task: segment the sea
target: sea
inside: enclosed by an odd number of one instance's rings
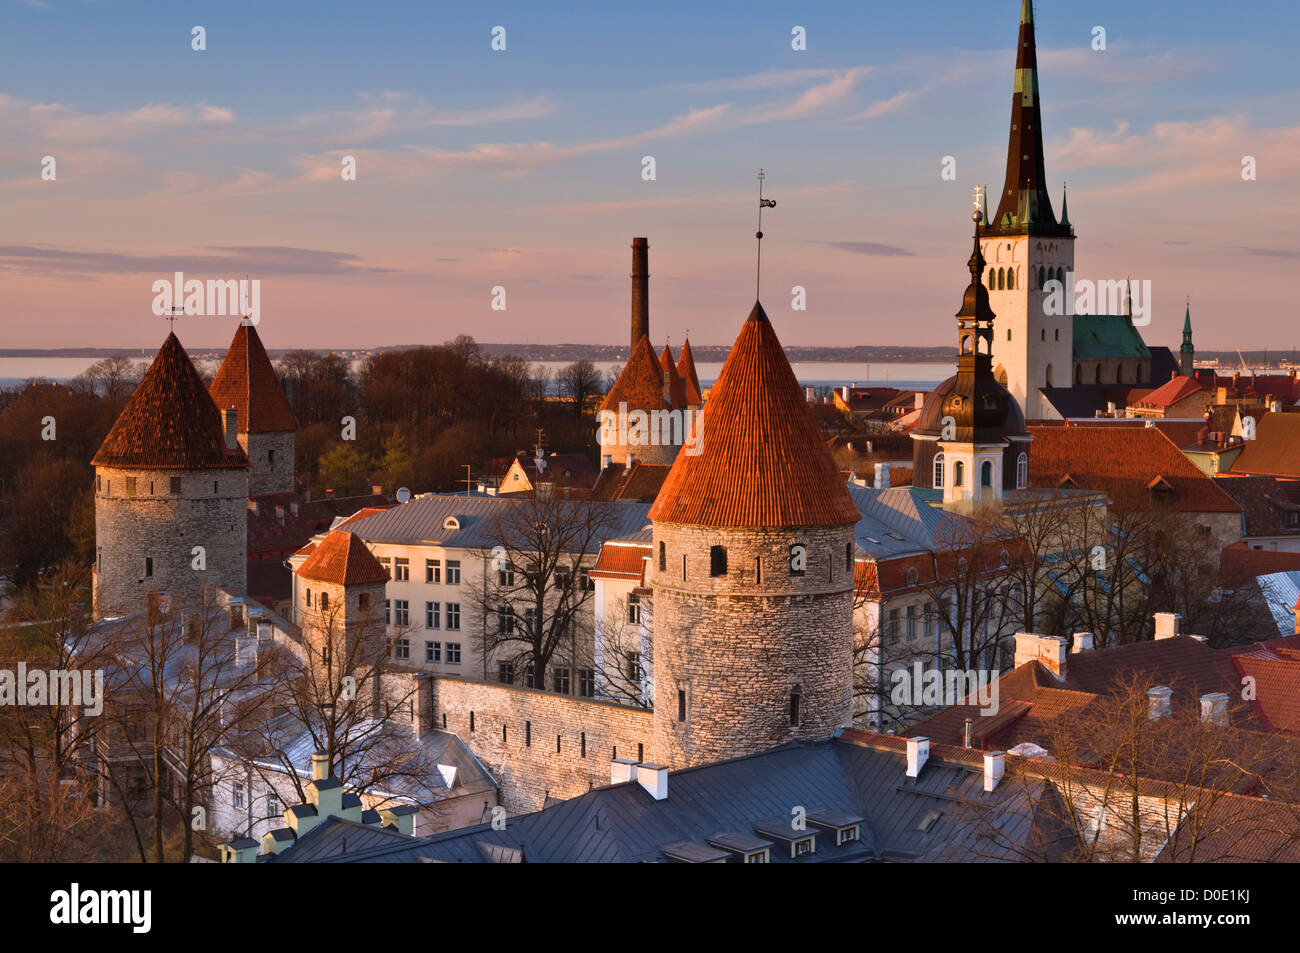
[[[954,369],[952,364],[932,363],[869,363],[829,362],[794,362],[792,367],[801,385],[815,387],[848,385],[867,386],[889,386],[901,389],[929,390],[952,374]],[[15,388],[30,380],[41,380],[66,383],[90,367],[97,359],[70,357],[38,357],[0,357],[0,388]],[[696,365],[702,388],[712,386],[721,368],[721,363],[702,362]],[[534,363],[547,368],[555,376],[568,362],[542,361]],[[621,366],[619,362],[596,362],[597,369],[603,376]]]

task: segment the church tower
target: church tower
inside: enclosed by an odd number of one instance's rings
[[[220,410],[236,409],[238,440],[250,461],[248,497],[294,492],[294,482],[296,422],[289,407],[286,397],[255,327],[240,322],[228,351],[210,386],[210,394]]]
[[[913,485],[943,491],[943,505],[961,507],[1001,500],[1005,491],[1027,488],[1029,436],[1018,404],[994,375],[991,352],[995,342],[994,313],[990,306],[991,295],[981,279],[986,264],[981,253],[980,224],[982,213],[976,209],[973,249],[968,265],[970,280],[957,315],[959,354],[957,372],[928,395],[913,431]]]
[[[653,527],[654,757],[662,764],[681,767],[754,753],[792,740],[825,738],[852,719],[852,642],[854,533],[859,514],[807,404],[790,364],[760,303],[756,303],[721,370],[695,431],[697,454],[679,454],[649,514]]]
[[[995,212],[980,231],[981,248],[987,267],[984,276],[993,311],[998,315],[1000,327],[993,354],[1002,381],[1029,419],[1044,419],[1058,416],[1038,391],[1045,387],[1071,387],[1073,382],[1073,320],[1069,314],[1047,314],[1044,305],[1047,294],[1043,286],[1052,279],[1067,283],[1074,267],[1074,233],[1063,204],[1061,220],[1056,219],[1047,189],[1037,69],[1032,0],[1022,1],[1005,179]]]
[[[1190,377],[1195,373],[1194,364],[1195,352],[1192,335],[1192,327],[1190,319],[1190,301],[1188,301],[1185,314],[1185,319],[1182,334],[1182,343],[1180,349],[1180,375]]]
[[[204,584],[220,584],[242,598],[246,585],[248,461],[236,438],[234,413],[222,416],[174,333],[167,338],[92,461],[95,472],[96,555],[93,592],[95,618],[144,610],[151,594],[166,594],[174,609],[197,605]]]

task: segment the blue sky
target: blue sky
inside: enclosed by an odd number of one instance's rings
[[[263,280],[263,335],[271,347],[439,342],[465,331],[483,340],[620,341],[625,337],[629,237],[650,235],[653,337],[729,343],[752,302],[754,171],[762,165],[779,207],[766,218],[764,300],[786,344],[948,343],[965,278],[970,187],[1002,184],[1019,2],[937,3],[554,4],[136,3],[6,0],[0,10],[6,57],[0,65],[0,306],[25,318],[12,331],[13,345],[157,343],[149,284],[174,264],[201,278],[248,274]],[[1155,297],[1154,343],[1175,343],[1188,294],[1201,345],[1292,345],[1290,277],[1300,253],[1300,98],[1293,49],[1300,18],[1293,4],[1058,3],[1036,5],[1049,182],[1054,198],[1068,179],[1079,276],[1151,278]],[[181,335],[192,347],[224,344],[230,324],[196,317]],[[59,159],[57,182],[41,182],[38,163],[47,153]],[[788,288],[807,287],[809,311],[790,312]],[[341,155],[358,157],[357,182],[339,181]],[[1258,157],[1258,180],[1241,182],[1242,155]],[[508,310],[491,312],[489,290],[508,288]],[[957,157],[957,181],[939,179],[942,156]],[[192,25],[207,28],[207,51],[190,50]],[[507,51],[490,51],[490,29],[506,27]],[[807,51],[789,48],[793,25],[807,28]],[[656,181],[640,179],[641,156],[656,157]],[[1090,49],[1096,25],[1107,29],[1107,51]]]

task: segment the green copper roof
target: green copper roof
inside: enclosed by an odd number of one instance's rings
[[[1137,330],[1124,315],[1075,315],[1073,319],[1073,350],[1076,359],[1149,359],[1151,355]]]

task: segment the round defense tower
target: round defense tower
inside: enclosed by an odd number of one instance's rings
[[[679,455],[649,515],[653,524],[653,634],[655,758],[678,768],[752,753],[793,740],[824,738],[852,720],[853,531],[860,515],[826,447],[786,357],[760,304],[756,304],[720,373],[689,452]]]
[[[151,593],[166,594],[173,607],[197,606],[204,585],[220,585],[241,597],[245,592],[247,539],[247,458],[237,444],[232,414],[228,432],[212,399],[175,335],[170,334],[92,461],[95,471],[96,556],[94,574],[94,609],[96,618],[145,610]]]

